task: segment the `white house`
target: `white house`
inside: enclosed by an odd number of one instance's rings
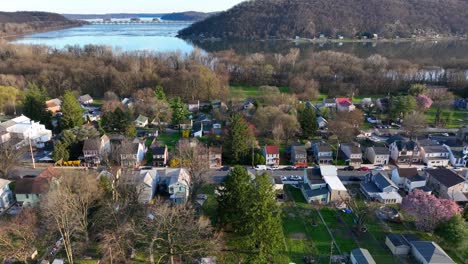
[[[385,147],[368,147],[366,150],[366,157],[372,164],[377,165],[387,165],[389,162],[390,154],[389,150]]]
[[[417,169],[415,167],[409,168],[402,168],[396,167],[392,170],[391,175],[391,179],[399,188],[403,188],[405,186],[406,178],[408,177],[419,176]]]
[[[363,156],[360,148],[360,144],[356,143],[352,143],[346,144],[342,143],[344,144],[340,144],[340,148],[342,152],[346,155],[346,159],[347,163],[351,166],[358,167],[360,167],[362,163],[363,162],[362,157]]]
[[[93,99],[89,94],[85,94],[85,95],[80,96],[78,100],[81,104],[86,105],[91,104],[93,103]]]
[[[427,187],[426,186],[427,182],[425,177],[418,175],[416,176],[411,176],[406,178],[405,181],[404,188],[406,192],[410,192],[414,190],[415,189],[420,189],[428,193],[432,193],[431,189]]]
[[[420,163],[420,151],[418,146],[415,141],[396,140],[389,144],[390,158],[398,164]]]
[[[440,145],[435,145],[437,146],[421,146],[421,151],[420,152],[422,160],[426,165],[431,166],[443,166],[445,167],[449,165],[449,151],[444,146]]]
[[[451,148],[448,146],[444,144],[443,146],[446,148],[449,153],[449,160],[451,165],[455,167],[466,167],[468,158],[468,145],[467,145],[460,149],[461,148]]]
[[[200,101],[198,100],[193,100],[195,101],[190,101],[187,103],[187,107],[190,112],[195,112],[200,110]]]
[[[134,142],[128,144],[130,145],[121,150],[120,157],[121,166],[124,167],[139,167],[144,159],[145,153],[146,153],[146,149],[143,143],[138,141],[138,139],[135,139]]]
[[[134,122],[136,127],[143,128],[147,126],[149,121],[148,117],[141,115],[139,115]]]
[[[153,198],[155,197],[158,183],[159,183],[159,177],[158,170],[142,170],[138,172],[139,171],[136,172],[138,181],[139,195],[139,199],[140,203],[144,203],[146,204],[150,203]]]
[[[10,207],[14,202],[13,195],[9,187],[9,185],[11,182],[11,181],[3,179],[0,178],[0,212]]]
[[[377,201],[386,204],[398,204],[402,202],[402,198],[398,191],[399,188],[389,179],[380,172],[376,174],[370,173],[366,176],[364,181],[360,183],[360,190],[368,199]]]
[[[356,107],[355,106],[352,102],[350,98],[336,98],[336,104],[338,113],[339,112],[349,112],[354,111]]]
[[[38,122],[36,122],[23,115],[20,116],[0,124],[0,133],[9,133],[12,139],[17,139],[22,140],[24,145],[29,144],[29,140],[31,140],[31,144],[38,148],[42,148],[46,142],[50,141],[52,137],[52,131],[45,128],[45,125],[43,125]]]
[[[280,163],[280,158],[279,147],[277,146],[265,146],[263,150],[263,152],[267,166],[271,166],[276,165],[277,167]]]

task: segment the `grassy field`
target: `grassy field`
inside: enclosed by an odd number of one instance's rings
[[[245,99],[250,98],[257,97],[261,95],[261,92],[259,91],[259,87],[255,86],[234,85],[230,87],[230,93],[232,98]],[[289,87],[279,87],[280,92],[283,93],[289,93]]]
[[[180,139],[181,138],[181,134],[177,132],[173,133],[162,133],[158,136],[157,141],[159,141],[168,146],[169,151],[173,150]]]
[[[468,111],[453,109],[455,108],[451,108],[447,107],[449,108],[444,108],[443,107],[441,117],[443,121],[445,118],[445,113],[447,112],[451,112],[452,114],[451,122],[447,125],[447,128],[458,128],[464,125],[468,124]],[[426,118],[426,120],[429,125],[433,125],[435,121],[437,110],[435,107],[431,107],[428,111],[425,112]]]

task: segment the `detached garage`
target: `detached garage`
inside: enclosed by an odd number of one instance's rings
[[[388,247],[394,256],[395,255],[407,255],[410,253],[411,247],[410,242],[414,241],[418,241],[419,239],[416,235],[412,234],[389,234],[386,238],[385,243]]]

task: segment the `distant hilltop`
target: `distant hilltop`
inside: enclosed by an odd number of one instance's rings
[[[0,12],[0,37],[11,37],[31,33],[42,31],[52,30],[56,29],[77,26],[83,24],[83,22],[73,21],[59,14],[44,12]]]
[[[272,38],[281,39],[304,38],[381,38],[442,37],[468,35],[468,0],[320,0],[250,0],[242,3],[224,12],[214,15],[187,28],[180,31],[179,36],[183,38],[266,39]]]
[[[206,18],[215,13],[207,13],[191,11],[186,12],[170,13],[128,13],[94,14],[64,14],[65,17],[69,19],[120,19],[137,18],[135,17],[142,18],[154,18],[158,17],[164,20],[183,21],[198,21]]]

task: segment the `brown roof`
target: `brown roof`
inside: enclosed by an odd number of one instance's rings
[[[24,178],[17,181],[16,180],[15,189],[14,193],[19,194],[39,194],[46,193],[49,189],[49,182],[51,178],[56,177],[60,175],[60,173],[52,167],[48,167],[45,169],[34,178]]]
[[[101,147],[101,140],[98,138],[91,138],[93,139],[88,139],[84,141],[83,150],[84,151],[99,151]]]
[[[416,168],[399,168],[397,169],[398,171],[399,177],[407,177],[418,176],[418,172]]]
[[[438,169],[434,169],[425,171],[432,177],[442,184],[447,187],[451,187],[457,185],[466,181],[465,179],[452,171],[448,169],[442,168]]]

